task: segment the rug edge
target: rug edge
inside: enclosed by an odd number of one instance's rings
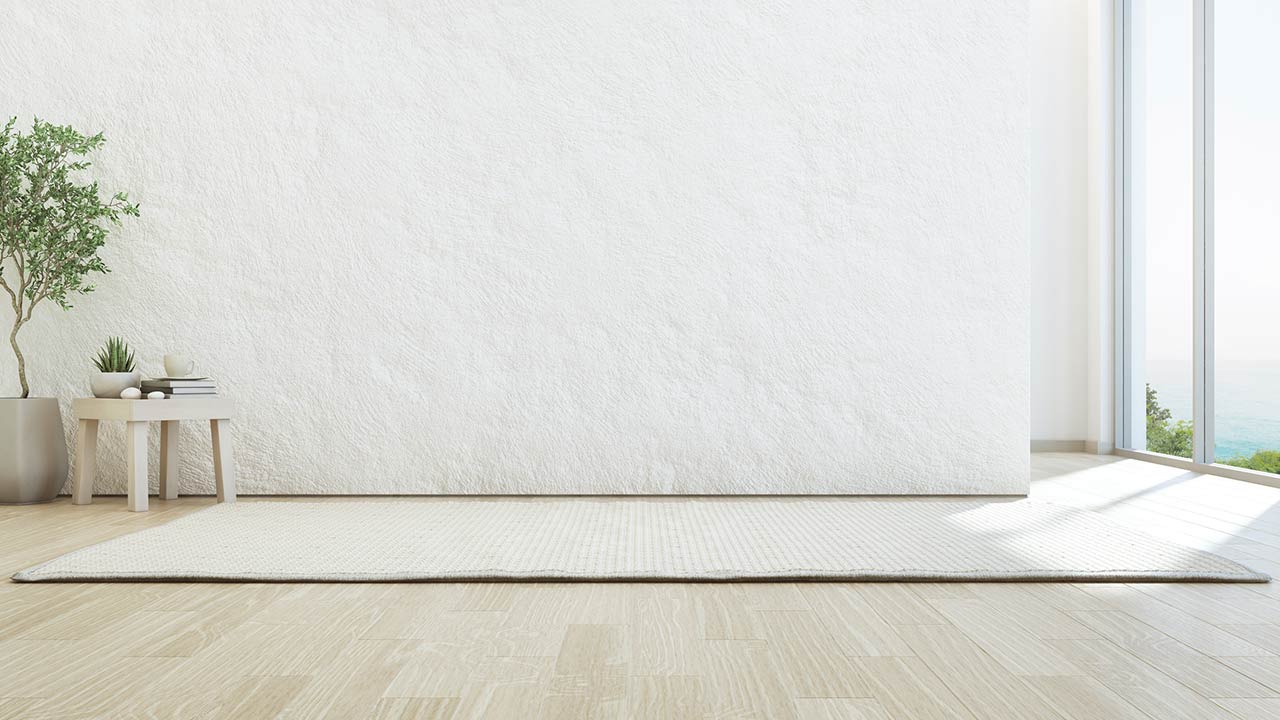
[[[1272,580],[1271,576],[1240,566],[1243,572],[1199,573],[1175,572],[1090,573],[1068,574],[1046,572],[962,574],[916,572],[904,573],[783,573],[667,575],[594,575],[557,572],[488,573],[451,575],[415,573],[399,575],[370,573],[289,575],[285,574],[155,573],[135,573],[119,572],[108,575],[72,572],[40,573],[36,567],[14,573],[10,579],[19,583],[64,582],[123,582],[318,583],[445,583],[456,582],[493,583],[516,582],[539,583],[596,583],[619,582],[648,583],[722,583],[745,582],[922,583],[945,582],[968,583],[1006,583],[1015,582],[1038,583],[1232,583],[1265,584]]]

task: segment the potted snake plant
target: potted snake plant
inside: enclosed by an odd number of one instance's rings
[[[105,142],[102,133],[86,136],[67,126],[58,126],[35,118],[29,134],[15,130],[16,117],[0,129],[0,289],[14,317],[7,337],[16,361],[19,396],[0,398],[0,504],[50,501],[64,485],[68,470],[68,458],[58,399],[31,396],[25,357],[19,343],[19,331],[34,318],[34,310],[47,300],[67,310],[73,298],[95,289],[86,279],[91,274],[108,272],[99,254],[111,227],[119,224],[122,216],[138,216],[138,205],[130,203],[123,191],[102,199],[97,181],[88,180],[91,163],[85,158]]]
[[[90,384],[93,395],[98,398],[120,398],[124,389],[140,387],[141,375],[136,369],[134,354],[121,338],[111,337],[93,360],[97,372],[92,376]]]

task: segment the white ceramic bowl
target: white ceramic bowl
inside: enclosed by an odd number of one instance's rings
[[[119,398],[122,391],[128,387],[140,387],[141,377],[140,371],[129,372],[107,373],[97,372],[92,375],[90,384],[93,395],[99,398]]]

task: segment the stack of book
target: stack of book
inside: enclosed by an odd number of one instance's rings
[[[210,379],[206,377],[200,378],[156,378],[142,380],[141,389],[144,395],[157,391],[165,393],[166,397],[197,397],[212,396],[217,394],[216,384]]]

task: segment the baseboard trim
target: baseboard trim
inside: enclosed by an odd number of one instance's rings
[[[1115,448],[1114,443],[1091,441],[1085,441],[1085,452],[1092,454],[1103,455],[1107,455],[1114,454]]]
[[[1083,440],[1058,440],[1032,439],[1030,442],[1030,449],[1033,453],[1056,452],[1085,452],[1087,443]]]

